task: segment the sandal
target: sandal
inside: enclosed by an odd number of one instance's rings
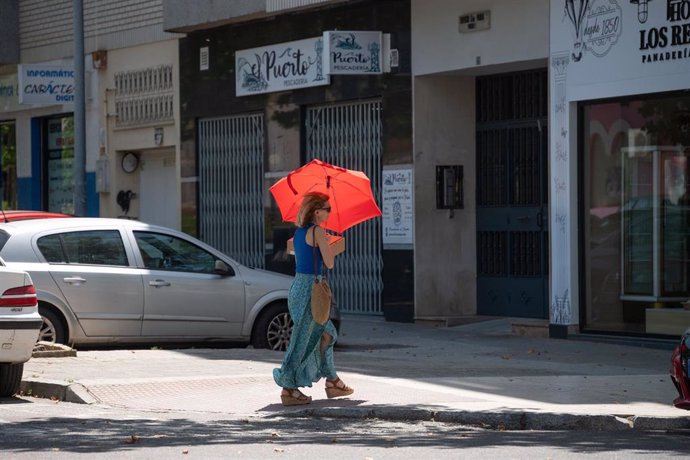
[[[284,406],[301,405],[308,404],[312,402],[312,398],[303,394],[299,389],[283,389],[281,393],[281,401]]]
[[[325,389],[326,394],[328,398],[334,398],[343,396],[347,396],[353,394],[354,389],[346,385],[343,381],[338,378],[332,380],[326,380]]]

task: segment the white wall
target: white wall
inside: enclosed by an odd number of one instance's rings
[[[477,67],[476,58],[481,57],[481,66],[488,66],[547,58],[549,49],[549,33],[548,22],[549,0],[411,0],[412,22],[412,67],[413,75],[422,75],[452,71],[473,69]],[[484,10],[491,10],[491,26],[489,30],[466,33],[458,33],[459,17],[465,14]]]
[[[175,209],[175,216],[169,216],[165,222],[174,222],[173,228],[180,228],[180,173],[179,76],[178,40],[174,39],[149,44],[108,51],[107,69],[104,73],[104,86],[100,89],[108,108],[102,115],[102,126],[106,127],[107,138],[105,148],[100,155],[109,162],[109,193],[101,193],[101,216],[112,217],[122,215],[122,210],[116,202],[118,190],[130,190],[137,194],[137,198],[132,200],[129,215],[138,216],[140,212],[140,202],[148,198],[140,193],[140,177],[141,167],[131,174],[123,173],[120,164],[123,152],[131,151],[140,152],[140,165],[145,164],[147,154],[153,154],[163,149],[167,152],[174,152],[174,156],[169,160],[174,162],[176,180],[167,186],[167,197],[172,203],[168,209]],[[173,121],[149,124],[144,126],[121,128],[116,128],[115,87],[115,73],[144,69],[161,65],[173,65],[174,112]],[[156,145],[154,141],[154,132],[155,128],[163,128],[163,145]]]
[[[686,26],[688,19],[669,20],[667,13],[668,1],[648,1],[648,18],[638,17],[638,6],[627,1],[591,0],[581,20],[579,32],[566,11],[562,0],[551,0],[550,21],[550,205],[551,268],[550,287],[552,324],[567,325],[579,324],[579,303],[578,191],[577,174],[578,161],[577,110],[579,101],[679,90],[690,88],[690,43],[684,44],[674,39],[674,28]],[[665,34],[667,39],[648,47],[647,37]],[[653,62],[655,54],[664,58]],[[576,7],[580,5],[580,0],[573,2]]]
[[[476,215],[474,179],[475,175],[475,116],[474,77],[417,77],[414,82],[415,156],[414,164],[415,170],[414,200],[415,204],[415,319],[429,319],[476,314]],[[449,210],[437,210],[435,203],[435,166],[461,164],[464,168],[464,209],[456,209],[452,218]]]

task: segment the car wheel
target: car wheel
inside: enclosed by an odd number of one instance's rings
[[[286,351],[292,331],[293,323],[289,313],[286,303],[279,303],[268,307],[262,312],[257,320],[252,339],[252,345],[256,348],[265,348],[278,351]]]
[[[0,397],[9,397],[19,392],[24,365],[22,363],[18,364],[0,364]]]
[[[43,324],[39,333],[38,341],[43,341],[53,343],[66,344],[66,332],[62,320],[52,311],[46,308],[39,308],[39,313],[43,320]]]

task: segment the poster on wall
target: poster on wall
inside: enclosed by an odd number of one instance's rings
[[[237,51],[235,54],[236,96],[243,96],[325,85],[330,84],[330,77],[326,74],[323,62],[323,37],[316,37],[307,39]]]
[[[409,246],[413,245],[413,175],[411,167],[401,169],[384,169],[382,173],[382,203],[383,245],[404,245]]]
[[[690,71],[690,0],[551,0],[551,56],[567,53],[568,66],[567,73],[569,100],[579,100],[687,88],[687,76]],[[608,84],[608,87],[593,87],[598,84]]]

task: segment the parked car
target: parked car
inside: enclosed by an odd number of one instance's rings
[[[287,307],[287,297],[292,277],[285,275],[246,267],[206,244],[184,233],[172,229],[121,219],[67,217],[59,219],[33,219],[0,224],[0,255],[9,267],[29,272],[36,288],[40,314],[45,324],[40,339],[71,345],[87,344],[193,342],[217,340],[251,342],[254,347],[284,350],[287,346],[292,326]]]
[[[680,396],[673,401],[675,407],[682,409],[690,410],[690,376],[689,371],[690,349],[690,328],[682,336],[678,345],[673,352],[671,362],[671,371],[670,369],[671,378]]]
[[[9,269],[0,258],[0,324],[0,397],[8,397],[19,391],[24,365],[30,358],[42,324],[38,311],[36,292],[29,274],[21,270]]]
[[[0,210],[0,220],[3,222],[10,222],[22,220],[51,218],[73,217],[67,214],[43,211],[27,210]]]

